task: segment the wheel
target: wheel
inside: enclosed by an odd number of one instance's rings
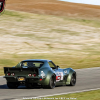
[[[18,88],[18,84],[14,82],[7,82],[8,89],[9,88],[14,89]]]
[[[70,85],[71,86],[75,86],[76,82],[76,75],[77,74],[73,73],[71,78]]]
[[[51,89],[55,88],[56,80],[55,75],[53,75],[50,79],[48,88],[49,87]]]

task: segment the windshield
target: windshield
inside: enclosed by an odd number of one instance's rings
[[[20,67],[25,68],[40,67],[42,67],[44,63],[45,62],[35,61],[25,61],[20,63],[15,67],[19,67],[20,64]]]

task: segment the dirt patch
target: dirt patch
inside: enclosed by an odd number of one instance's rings
[[[91,18],[100,18],[100,6],[93,5],[83,4],[72,3],[66,2],[55,0],[21,0],[23,1],[17,0],[7,0],[6,9],[10,9],[15,10],[28,12],[42,14],[58,15],[63,16],[78,17],[85,17],[90,19]]]

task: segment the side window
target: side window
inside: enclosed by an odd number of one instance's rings
[[[19,63],[14,67],[18,68],[21,68],[21,63]]]
[[[55,67],[53,63],[52,62],[48,62],[50,67],[54,69],[55,69]]]
[[[34,62],[32,63],[36,66],[34,67],[42,67],[43,66],[43,62]]]

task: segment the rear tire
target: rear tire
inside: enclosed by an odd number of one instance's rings
[[[54,74],[53,77],[52,75],[49,82],[49,86],[47,86],[51,89],[55,88],[56,83],[56,79]]]
[[[71,77],[70,86],[75,86],[76,82],[76,74],[74,72]]]
[[[7,84],[8,88],[13,89],[17,89],[18,88],[18,84],[14,82],[7,82]]]

